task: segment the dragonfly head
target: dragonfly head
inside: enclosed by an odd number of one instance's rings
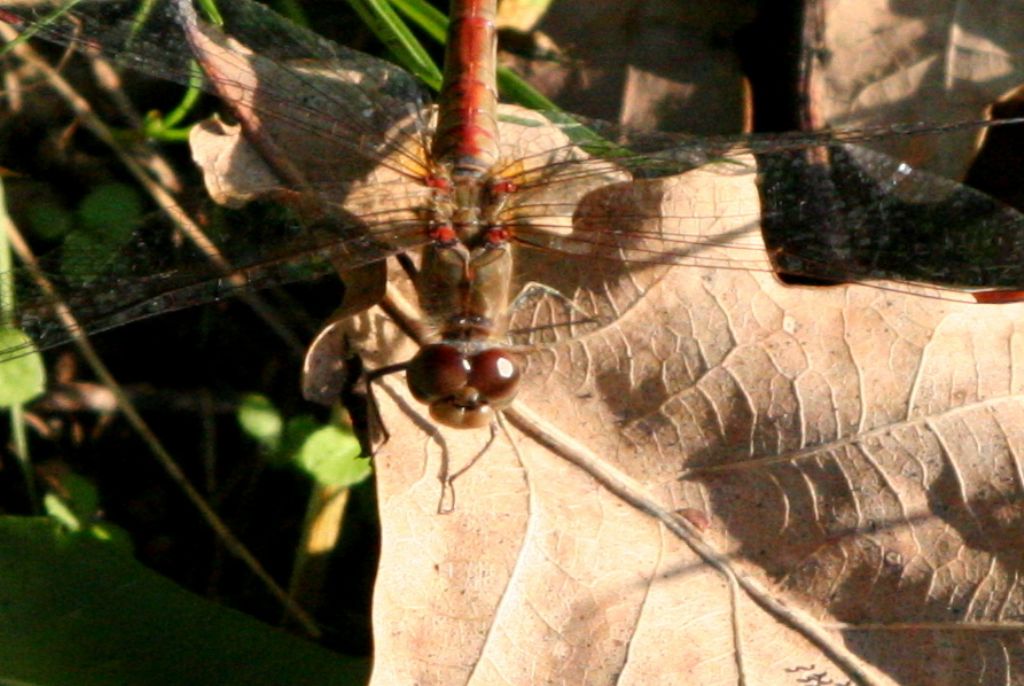
[[[437,421],[452,428],[477,428],[489,425],[494,420],[494,413],[510,404],[516,395],[520,374],[517,359],[506,351],[494,347],[476,351],[465,351],[449,343],[424,345],[409,364],[406,370],[409,387],[414,397],[429,406],[431,416]]]

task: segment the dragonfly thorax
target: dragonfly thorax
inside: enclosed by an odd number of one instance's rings
[[[477,170],[457,169],[453,170],[442,167],[429,177],[426,183],[433,188],[430,222],[435,240],[442,242],[456,240],[471,250],[487,243],[504,241],[504,232],[500,230],[500,215],[515,187],[510,183]]]
[[[494,412],[510,403],[518,389],[519,365],[512,355],[502,349],[514,266],[507,233],[498,220],[511,187],[506,183],[496,183],[483,173],[464,171],[432,177],[429,183],[435,189],[430,222],[431,242],[423,247],[415,286],[420,304],[435,342],[424,346],[407,367],[408,386],[416,398],[429,405],[431,416],[438,422],[457,428],[485,427],[493,420]]]
[[[448,233],[449,240],[437,240],[424,246],[420,259],[420,268],[415,284],[420,306],[428,322],[428,328],[436,332],[436,337],[441,340],[501,340],[504,334],[513,275],[513,260],[510,245],[504,240],[489,241],[484,237],[470,245],[458,239],[456,233]],[[492,229],[485,229],[481,231],[486,236]]]
[[[470,248],[476,247],[481,241],[483,229],[482,220],[484,213],[483,205],[485,198],[483,186],[478,178],[466,175],[460,175],[453,178],[451,216],[451,225],[459,241]]]

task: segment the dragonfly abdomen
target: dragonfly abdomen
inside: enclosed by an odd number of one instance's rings
[[[498,158],[497,94],[495,82],[496,57],[495,0],[472,0],[452,3],[443,83],[439,99],[439,123],[432,142],[432,154],[437,162],[450,167],[453,177],[467,173],[482,176],[491,170]]]

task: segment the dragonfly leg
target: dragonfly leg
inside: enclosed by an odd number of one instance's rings
[[[581,308],[570,298],[557,289],[539,282],[527,282],[520,290],[509,306],[509,312],[513,313],[530,301],[542,297],[549,296],[564,303],[570,309],[588,319],[593,316]]]
[[[366,310],[383,299],[386,288],[386,265],[383,260],[360,267],[340,272],[345,288],[345,294],[341,305],[327,320],[308,348],[304,359],[302,381],[302,394],[306,400],[325,405],[334,404],[350,381],[349,367],[354,356],[347,334],[349,318]]]
[[[384,445],[391,439],[380,411],[379,405],[376,399],[374,389],[373,383],[387,375],[402,371],[407,368],[408,363],[399,363],[379,368],[367,373],[366,378],[367,397],[368,413],[372,413],[372,421],[368,423],[371,426],[375,425],[379,427],[382,438],[380,445]]]
[[[490,435],[484,446],[462,467],[452,474],[447,474],[448,466],[447,459],[443,465],[441,477],[442,483],[442,491],[438,503],[437,514],[448,514],[455,510],[456,496],[454,486],[455,480],[474,466],[477,462],[489,449],[496,439],[498,434],[498,424],[495,420],[489,424]]]

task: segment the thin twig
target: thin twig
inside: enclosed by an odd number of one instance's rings
[[[531,438],[583,470],[611,492],[638,510],[655,518],[686,544],[705,562],[720,572],[731,586],[741,588],[751,600],[780,621],[793,628],[820,649],[852,678],[863,684],[879,684],[884,682],[869,664],[842,645],[815,620],[799,609],[790,606],[777,598],[757,581],[735,569],[733,563],[704,542],[699,531],[684,518],[662,506],[639,482],[595,455],[573,438],[547,422],[522,403],[517,403],[503,412],[510,423]],[[742,645],[736,645],[736,650],[742,653]],[[739,662],[741,678],[745,671]],[[743,640],[737,634],[735,640]]]

